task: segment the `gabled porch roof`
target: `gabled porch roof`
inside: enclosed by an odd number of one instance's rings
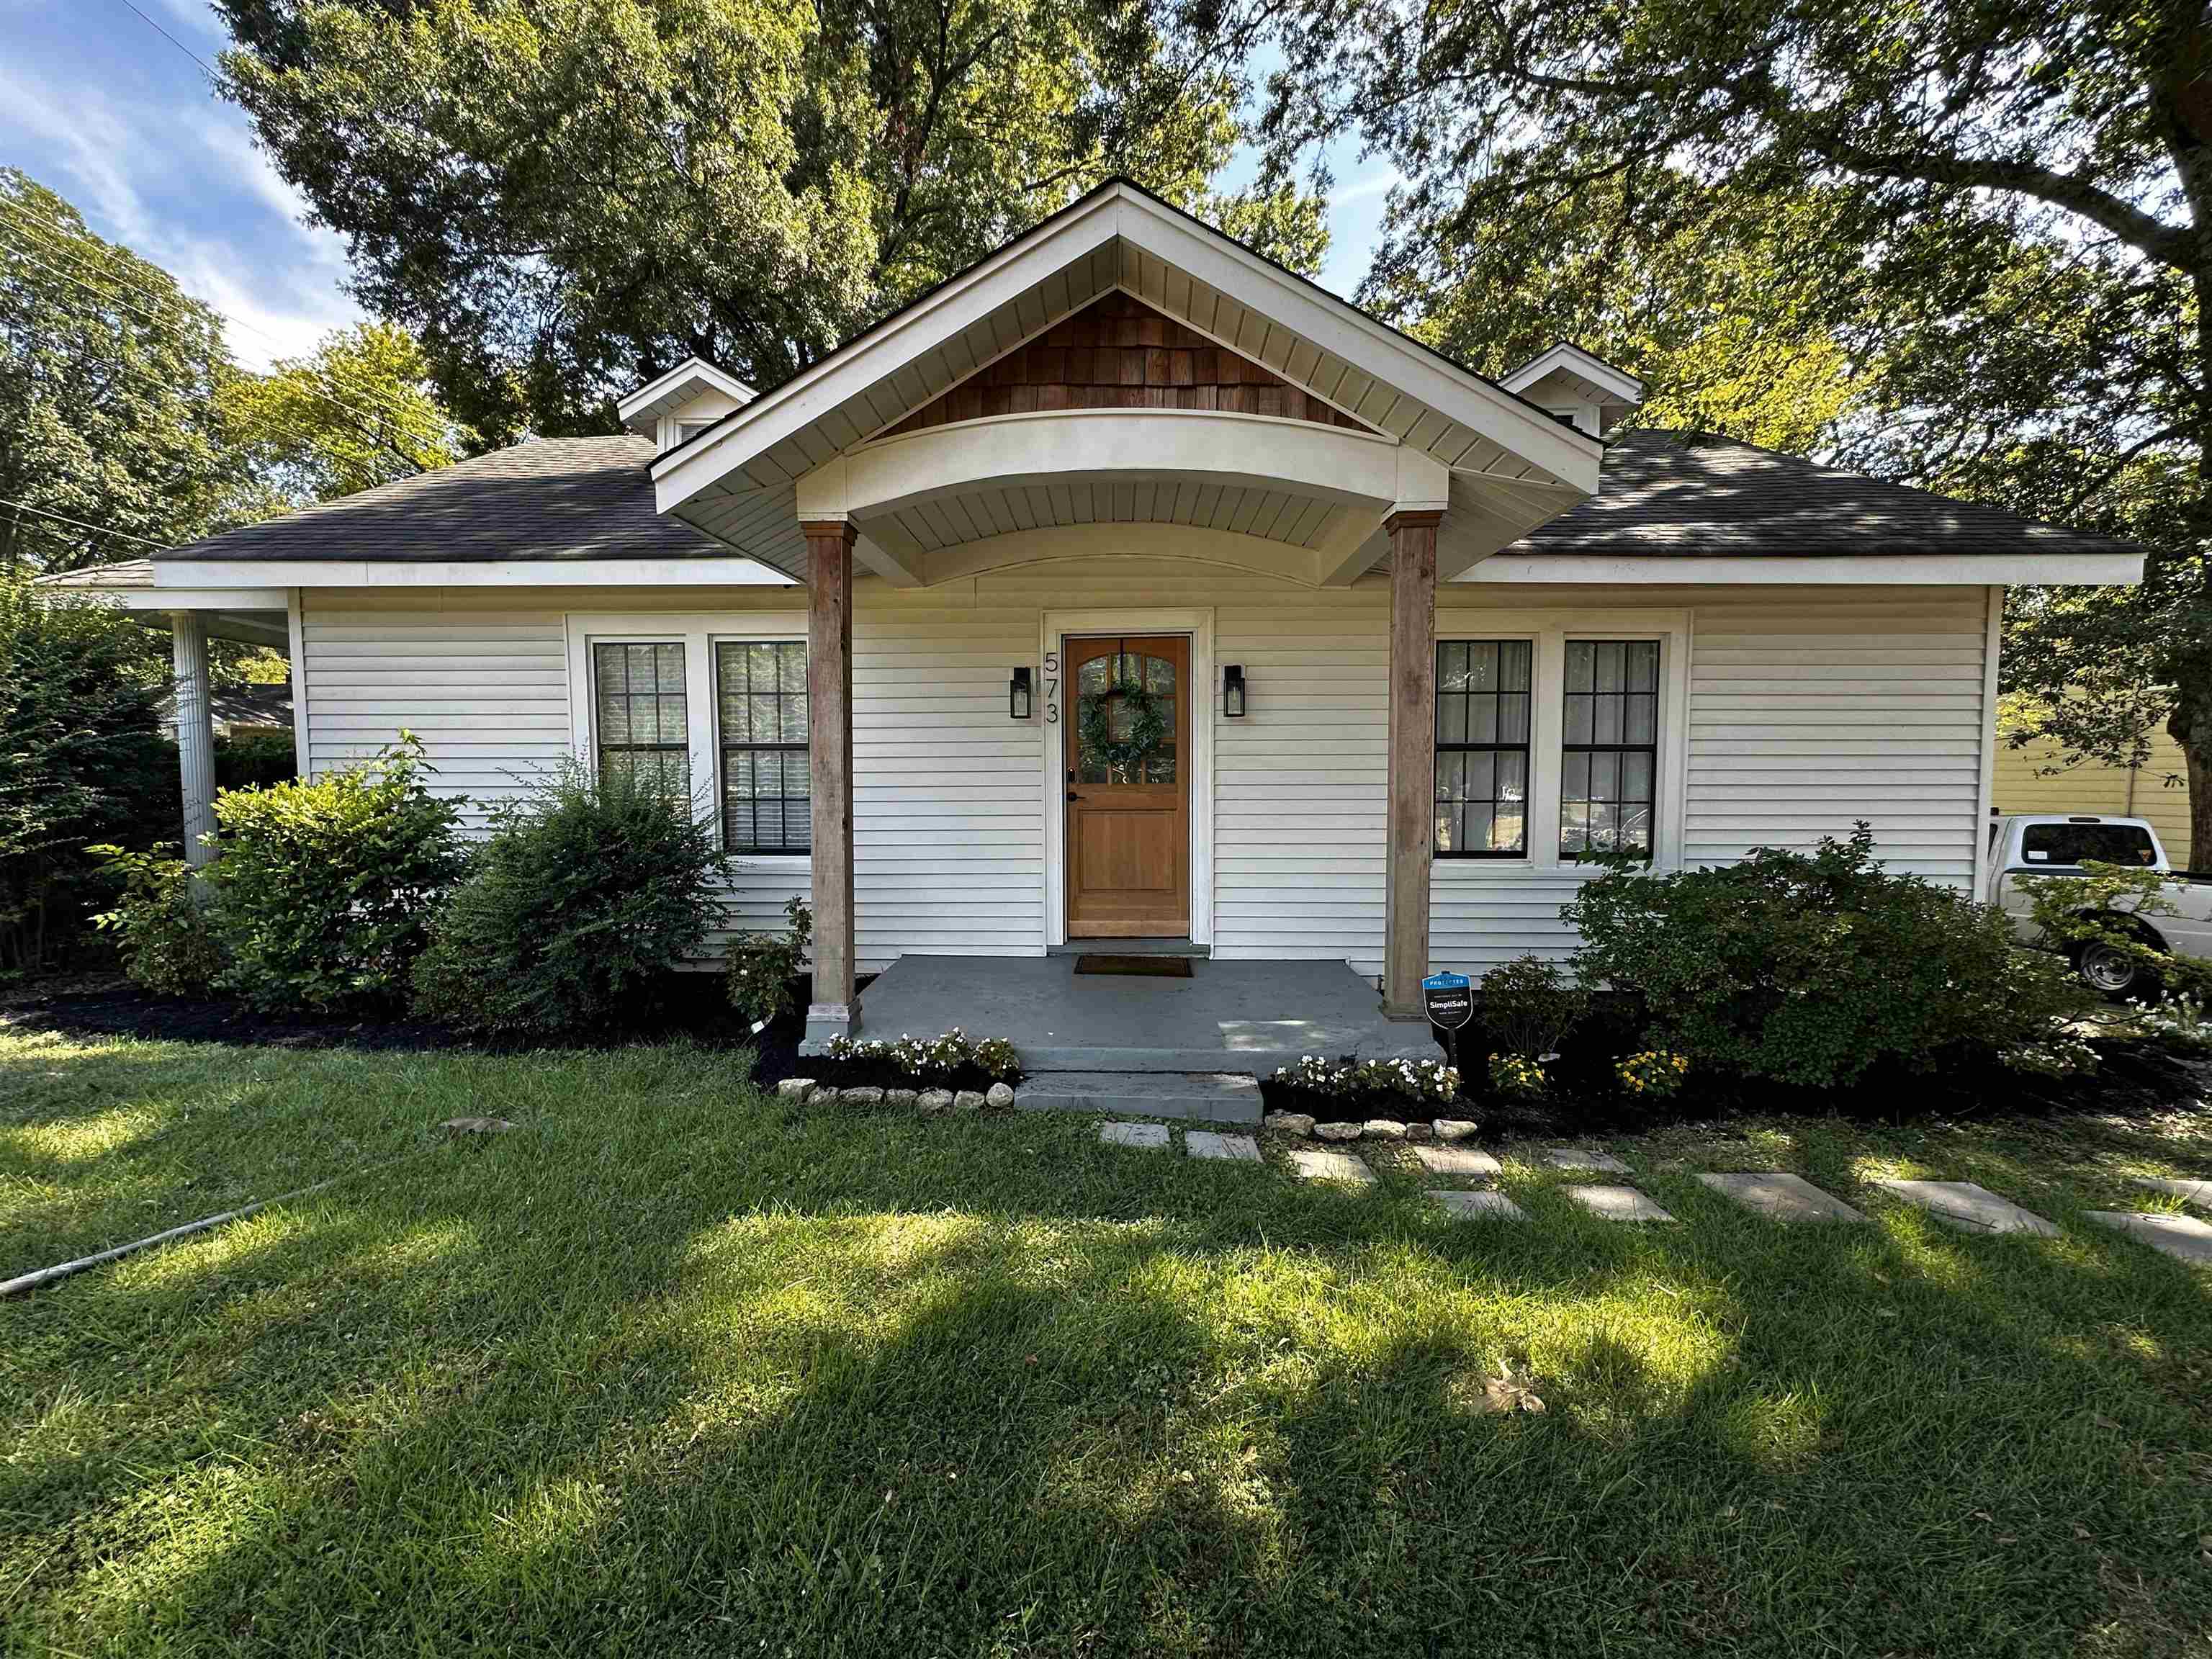
[[[1601,445],[1531,403],[1456,365],[1124,180],[1105,185],[822,361],[659,459],[653,468],[659,506],[729,545],[798,577],[806,569],[802,518],[834,513],[860,526],[861,564],[903,584],[928,580],[914,536],[891,525],[897,505],[1031,485],[1045,476],[1068,484],[1155,486],[1147,518],[1178,521],[1159,507],[1158,488],[1218,481],[1277,498],[1266,524],[1297,526],[1284,541],[1312,552],[1311,580],[1352,580],[1382,553],[1381,522],[1395,507],[1448,508],[1438,560],[1449,577],[1595,491]],[[893,435],[907,416],[1094,301],[1122,292],[1368,428],[1143,410],[1070,410],[1023,416],[1018,443],[994,434],[994,459],[961,441],[957,428],[1005,425],[1006,416]],[[852,495],[854,459],[902,443],[900,494],[880,498]],[[1097,521],[1054,499],[1048,490],[1029,516],[1052,524]],[[1379,495],[1376,447],[1389,451],[1390,493]]]

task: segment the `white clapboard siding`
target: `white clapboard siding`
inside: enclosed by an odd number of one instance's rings
[[[1695,607],[1684,854],[1687,863],[1730,862],[1760,845],[1808,849],[1823,835],[1843,835],[1862,817],[1874,828],[1878,854],[1890,868],[1968,887],[1974,871],[1982,755],[1987,597],[1982,588],[1833,590],[1701,599]]]
[[[878,971],[904,953],[1036,953],[1045,938],[1045,751],[1060,733],[1006,714],[1010,670],[1036,663],[1045,611],[1211,611],[1216,663],[1245,667],[1249,711],[1241,721],[1220,718],[1217,683],[1194,706],[1214,720],[1214,773],[1196,785],[1193,811],[1213,813],[1213,950],[1221,957],[1342,959],[1377,972],[1383,951],[1387,770],[1387,581],[1326,592],[1221,567],[1136,556],[1038,563],[914,592],[864,580],[856,592],[854,653],[856,940],[859,967]],[[1689,610],[1692,621],[1682,850],[1689,863],[1732,860],[1759,844],[1802,848],[1867,817],[1891,866],[1963,884],[1972,873],[1980,760],[1985,599],[1981,589],[1503,588],[1451,593],[1447,632],[1479,629],[1480,609]],[[302,614],[310,765],[320,771],[371,753],[404,726],[422,734],[442,787],[496,802],[571,751],[565,617],[681,611],[743,636],[744,617],[804,605],[796,589],[599,589],[534,593],[528,611],[494,592],[309,593]],[[1574,945],[1558,914],[1585,874],[1539,860],[1530,866],[1440,863],[1432,883],[1433,960],[1474,973],[1527,951],[1557,958]],[[784,901],[809,887],[805,859],[738,860],[727,894],[732,929],[781,929]]]

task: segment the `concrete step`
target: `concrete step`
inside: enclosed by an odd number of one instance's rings
[[[1262,1114],[1259,1081],[1251,1075],[1214,1073],[1123,1073],[1062,1071],[1030,1073],[1016,1091],[1016,1107],[1030,1110],[1056,1110],[1247,1124],[1258,1122]]]

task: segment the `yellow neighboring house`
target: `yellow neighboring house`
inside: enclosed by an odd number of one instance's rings
[[[1999,813],[2079,813],[2142,817],[2153,824],[2175,869],[2191,869],[2190,804],[2185,762],[2179,747],[2160,724],[2153,728],[2148,760],[2139,769],[2085,762],[2048,775],[2039,775],[2039,769],[2062,765],[2063,753],[2054,745],[2034,744],[2019,749],[2001,741],[1996,750],[1993,801]]]

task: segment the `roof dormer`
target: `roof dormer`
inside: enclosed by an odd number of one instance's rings
[[[1561,343],[1502,378],[1500,385],[1592,435],[1602,435],[1642,402],[1644,391],[1641,380],[1572,344]]]
[[[629,430],[653,441],[661,453],[674,449],[752,400],[755,393],[748,385],[702,358],[693,357],[628,394],[617,405],[619,417]]]

